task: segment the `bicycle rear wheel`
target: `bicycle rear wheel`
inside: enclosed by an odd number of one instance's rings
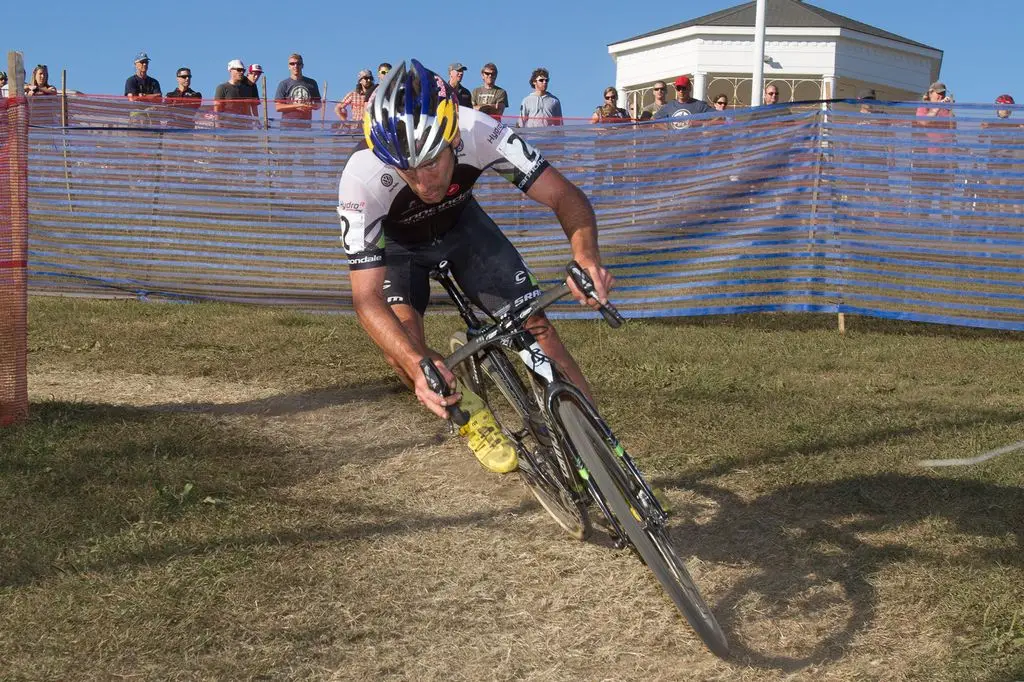
[[[720,626],[673,547],[664,526],[649,519],[644,506],[634,492],[639,486],[631,481],[631,475],[620,463],[620,459],[606,440],[601,430],[573,400],[564,397],[557,402],[556,409],[567,434],[616,520],[640,557],[651,570],[694,630],[711,651],[723,659],[729,654],[729,645]]]
[[[582,541],[589,536],[591,528],[586,508],[578,496],[570,491],[558,466],[548,430],[533,394],[527,387],[512,361],[499,349],[487,349],[477,357],[471,358],[452,370],[467,386],[481,397],[491,410],[498,424],[517,446],[520,462],[519,473],[525,484],[547,513],[572,537]],[[457,331],[450,339],[450,350],[454,351],[466,343],[466,334]]]

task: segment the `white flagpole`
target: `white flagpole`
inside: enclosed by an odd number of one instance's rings
[[[756,15],[754,33],[754,47],[752,79],[752,93],[751,106],[758,106],[762,104],[764,60],[765,22],[766,0],[756,0]]]

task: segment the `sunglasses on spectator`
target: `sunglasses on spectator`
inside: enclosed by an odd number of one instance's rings
[[[191,74],[178,74],[177,78],[190,78],[192,77]]]
[[[288,62],[289,67],[290,66],[299,66],[303,65],[303,62],[299,61],[292,61]]]
[[[666,88],[664,87],[655,87],[654,86],[653,91],[665,91]]]
[[[496,72],[490,71],[485,71],[481,73],[484,76],[496,76]]]
[[[386,75],[390,72],[388,70],[384,69],[380,70],[378,72],[381,76]]]
[[[548,82],[549,78],[539,77],[535,79],[538,82]]]
[[[364,77],[360,77],[359,80],[371,80],[372,82],[372,77],[370,76],[362,76]]]
[[[726,106],[728,103],[725,101],[716,101],[715,104],[718,105]]]
[[[617,95],[610,94],[604,96],[604,99],[609,100],[613,100],[617,99]]]

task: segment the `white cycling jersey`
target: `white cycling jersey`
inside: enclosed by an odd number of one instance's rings
[[[459,128],[461,139],[455,148],[456,166],[446,198],[435,205],[423,202],[392,167],[379,160],[371,150],[364,148],[354,153],[348,161],[340,178],[338,208],[343,242],[351,270],[385,266],[385,245],[388,238],[403,243],[421,243],[435,239],[453,227],[472,196],[472,187],[484,169],[492,168],[525,193],[549,164],[538,151],[524,140],[512,129],[473,109],[464,107],[459,110]]]

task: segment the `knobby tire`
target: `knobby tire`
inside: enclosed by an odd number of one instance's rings
[[[601,431],[570,398],[561,398],[556,407],[567,434],[620,526],[639,556],[651,570],[694,630],[711,651],[721,658],[726,658],[729,652],[729,645],[720,626],[673,547],[663,526],[640,520],[636,516],[644,517],[643,506],[634,493],[629,481],[629,475],[619,463],[619,458],[605,439]]]

